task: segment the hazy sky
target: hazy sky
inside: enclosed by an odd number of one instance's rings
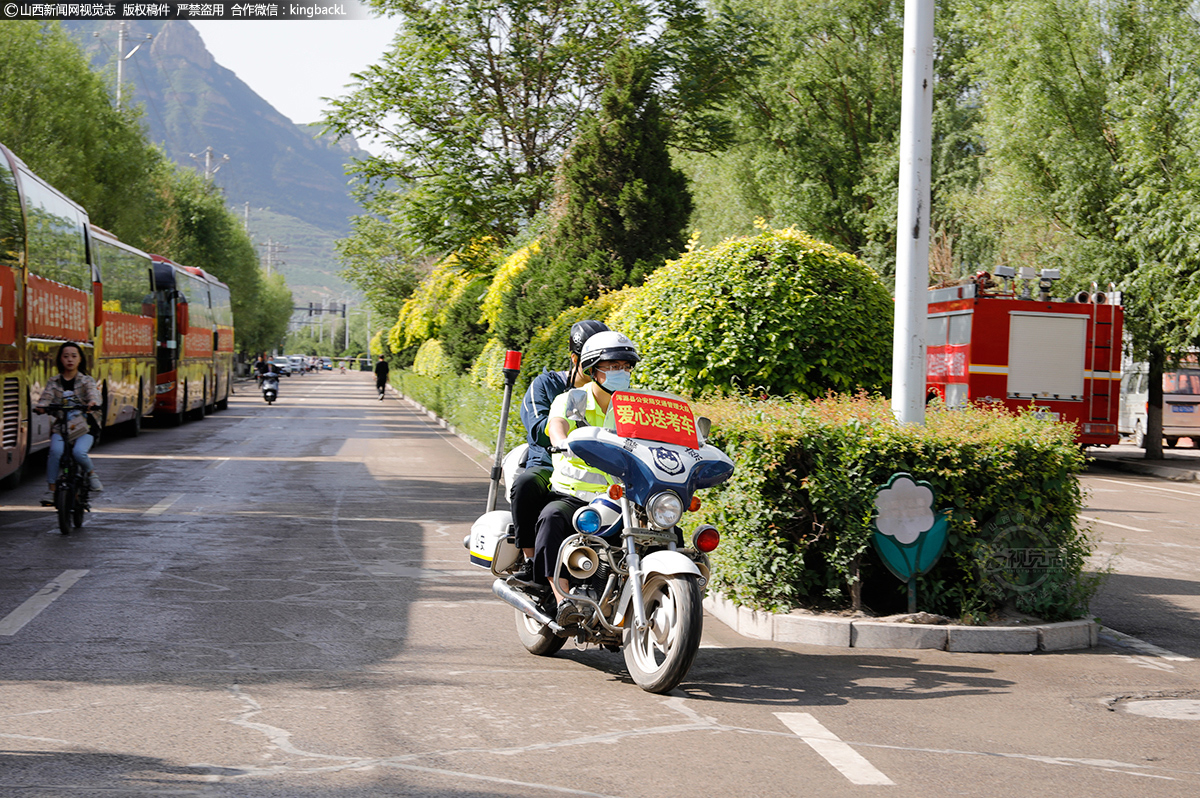
[[[327,104],[320,98],[344,95],[352,74],[378,61],[390,44],[398,24],[394,19],[306,21],[191,21],[202,37],[208,50],[221,65],[231,70],[253,90],[295,123],[311,123],[319,120]]]

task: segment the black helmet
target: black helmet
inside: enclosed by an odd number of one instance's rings
[[[590,372],[598,363],[609,360],[620,361],[626,361],[636,365],[641,359],[633,342],[625,335],[616,331],[606,330],[588,339],[580,356],[580,367],[586,373]]]
[[[569,339],[569,350],[571,354],[580,355],[586,342],[592,335],[609,329],[606,325],[598,321],[589,319],[577,322],[571,327]]]

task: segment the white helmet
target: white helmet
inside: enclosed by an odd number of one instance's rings
[[[624,334],[614,330],[606,330],[592,335],[585,341],[580,357],[580,367],[585,373],[589,373],[598,363],[609,360],[620,361],[626,361],[636,365],[641,359],[633,342]]]

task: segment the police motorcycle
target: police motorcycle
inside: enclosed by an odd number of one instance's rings
[[[579,612],[566,618],[555,617],[556,603],[548,584],[532,585],[509,578],[522,559],[513,534],[511,512],[495,509],[496,490],[501,474],[510,491],[523,445],[502,460],[503,431],[497,445],[487,512],[475,522],[466,541],[472,563],[489,569],[494,576],[493,593],[515,608],[517,634],[522,644],[534,655],[551,656],[573,637],[579,645],[595,644],[622,654],[633,681],[649,693],[668,693],[685,678],[700,644],[703,617],[702,598],[710,573],[708,554],[720,544],[717,528],[700,524],[686,541],[680,526],[685,511],[700,509],[696,492],[725,482],[735,466],[725,453],[707,443],[709,419],[695,418],[686,400],[670,394],[643,390],[616,391],[604,427],[582,427],[571,432],[566,441],[572,454],[612,477],[609,493],[578,509],[572,519],[574,532],[561,545],[552,579],[568,578],[569,595]],[[520,364],[520,353],[509,352],[505,362],[506,383],[500,429],[505,430],[512,386]]]
[[[270,405],[277,399],[279,388],[279,373],[272,371],[263,374],[261,378],[261,388],[264,400]]]

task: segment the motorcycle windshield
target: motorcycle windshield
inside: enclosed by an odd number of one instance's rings
[[[711,487],[725,481],[735,469],[732,461],[720,450],[708,445],[695,449],[683,446],[621,437],[611,430],[587,426],[572,432],[568,439],[572,453],[589,465],[615,477],[624,484],[627,495],[635,504],[644,505],[651,496],[664,490],[672,490],[678,494],[686,506],[696,490]]]

